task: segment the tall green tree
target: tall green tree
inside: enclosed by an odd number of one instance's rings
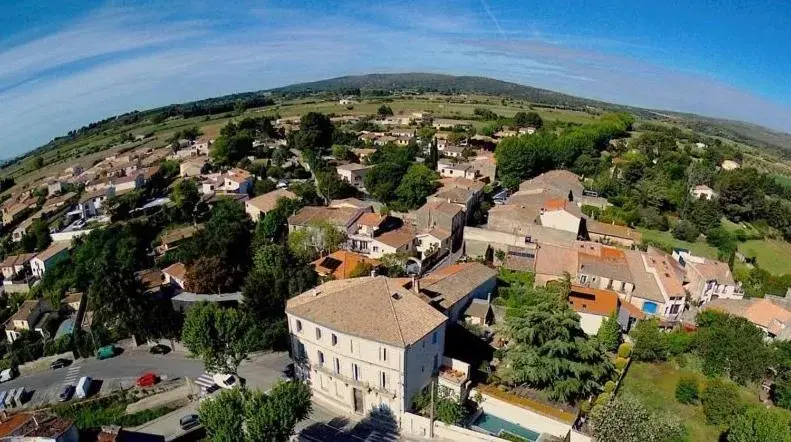
[[[509,339],[510,345],[506,351],[498,376],[507,384],[516,387],[524,385],[545,391],[552,400],[571,401],[597,393],[612,371],[612,364],[596,341],[588,338],[579,323],[579,316],[567,305],[567,288],[546,291],[536,290],[520,299],[526,301],[516,308],[508,308],[505,324],[505,333]]]
[[[240,435],[244,434],[244,421],[242,417],[245,411],[245,395],[240,391],[235,389],[233,390],[224,390],[207,399],[200,402],[198,412],[201,425],[206,429],[208,439],[212,442],[236,442],[240,440]]]
[[[613,312],[610,316],[603,321],[597,333],[597,339],[607,351],[615,351],[620,343],[621,337],[621,327],[617,320],[617,313]]]
[[[539,114],[535,112],[520,112],[515,113],[514,120],[514,124],[519,127],[529,127],[542,128],[543,122]]]
[[[764,333],[754,325],[744,318],[713,311],[707,311],[696,319],[699,326],[696,337],[697,351],[703,361],[702,371],[709,376],[717,376],[728,375],[731,379],[743,384],[760,379],[773,361],[771,352],[764,342]]]
[[[630,334],[635,342],[632,355],[636,360],[645,361],[652,361],[665,360],[667,357],[667,343],[662,333],[659,329],[658,319],[653,318],[639,321]]]
[[[289,146],[301,150],[305,153],[307,151],[313,152],[319,156],[330,148],[332,144],[333,135],[335,128],[327,115],[315,112],[308,112],[301,117],[300,122],[300,130],[295,132],[290,133]]]
[[[207,370],[222,373],[237,373],[239,364],[247,358],[250,352],[256,349],[260,338],[260,332],[252,316],[244,311],[231,308],[224,309],[213,303],[202,302],[196,305],[188,310],[182,331],[182,340],[190,352],[202,360]]]
[[[395,192],[399,185],[405,169],[401,166],[395,163],[381,163],[375,165],[366,175],[364,179],[365,188],[375,199],[386,203],[394,200],[396,196]]]
[[[178,211],[181,220],[193,220],[193,214],[196,205],[200,200],[200,194],[197,185],[193,180],[187,179],[182,179],[174,186],[171,194],[171,198],[177,211]]]
[[[418,208],[425,203],[427,196],[434,192],[439,177],[437,173],[422,164],[412,164],[402,178],[400,183],[395,191],[398,201],[404,208],[409,210]]]
[[[268,394],[259,391],[239,390],[226,390],[202,402],[199,409],[200,420],[212,442],[228,442],[233,441],[258,442],[263,441],[284,442],[289,440],[297,423],[308,416],[312,408],[310,388],[302,381],[277,383]]]

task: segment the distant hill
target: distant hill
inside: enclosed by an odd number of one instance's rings
[[[582,109],[592,107],[610,109],[633,109],[626,106],[619,106],[608,103],[577,97],[539,88],[479,76],[458,76],[424,73],[405,73],[401,74],[372,74],[357,76],[346,76],[312,82],[291,85],[270,90],[274,93],[296,93],[341,92],[356,89],[363,91],[379,90],[388,91],[396,90],[401,91],[479,94],[503,96],[526,100],[540,104]],[[639,111],[643,109],[633,108]]]
[[[268,92],[289,94],[293,93],[341,92],[356,89],[365,90],[389,90],[450,93],[474,93],[512,97],[527,100],[538,104],[583,110],[593,108],[609,111],[627,111],[644,118],[680,124],[688,128],[708,135],[726,138],[752,145],[777,151],[786,156],[791,155],[791,134],[779,132],[754,124],[737,121],[707,117],[685,113],[647,109],[610,103],[573,96],[544,89],[479,76],[458,76],[424,73],[398,73],[394,74],[374,74],[340,77],[313,82],[303,83],[272,89]]]

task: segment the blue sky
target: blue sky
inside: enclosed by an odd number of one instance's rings
[[[40,0],[36,2],[0,1],[0,148],[0,158],[14,156],[84,124],[119,113],[236,92],[249,91],[338,76],[379,72],[427,72],[486,76],[619,103],[744,120],[791,133],[791,3],[779,1],[597,1],[556,0],[551,2],[479,0],[421,1],[206,1],[82,1]]]

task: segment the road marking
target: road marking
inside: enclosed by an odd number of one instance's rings
[[[73,365],[68,368],[66,376],[62,385],[64,386],[72,384],[79,379],[80,375],[81,365]]]
[[[208,388],[215,385],[212,375],[205,372],[199,376],[195,379],[195,383],[201,386],[201,392],[205,394]]]

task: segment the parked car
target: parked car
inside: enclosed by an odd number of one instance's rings
[[[70,385],[65,386],[58,396],[58,401],[61,402],[65,402],[71,399],[71,398],[74,394],[76,389],[75,389],[74,385],[68,384]]]
[[[88,396],[90,392],[90,390],[92,383],[92,379],[87,376],[80,378],[80,379],[76,387],[75,396],[80,399],[82,399]]]
[[[222,388],[226,389],[230,389],[240,385],[239,378],[234,375],[230,374],[213,374],[213,382]]]
[[[171,349],[167,346],[162,344],[156,344],[150,348],[150,353],[153,354],[165,354],[169,353]]]
[[[149,387],[155,385],[159,379],[155,373],[149,372],[144,374],[137,379],[136,383],[138,387]]]
[[[101,360],[114,357],[116,349],[113,345],[109,345],[101,347],[100,347],[97,352],[97,359]]]
[[[0,383],[6,382],[11,380],[17,376],[18,372],[13,368],[9,368],[0,372]]]
[[[182,430],[187,430],[195,427],[200,424],[199,420],[199,416],[196,414],[189,414],[181,417],[179,423]]]
[[[57,369],[65,367],[71,364],[72,361],[68,359],[63,358],[59,358],[54,361],[50,363],[50,369],[54,370]]]

